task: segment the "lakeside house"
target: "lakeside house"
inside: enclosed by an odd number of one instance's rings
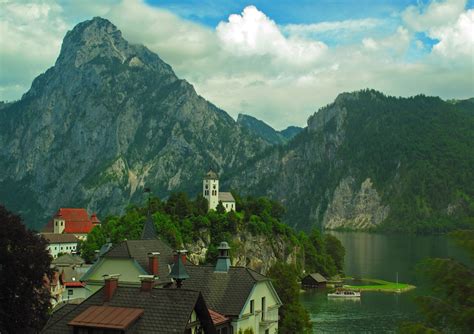
[[[269,278],[249,268],[231,266],[229,254],[230,248],[226,242],[222,242],[219,247],[219,256],[215,266],[186,266],[185,269],[189,277],[182,282],[182,288],[200,291],[203,295],[209,308],[222,314],[229,319],[234,333],[251,329],[255,334],[278,333],[278,311],[282,303]]]
[[[208,203],[208,210],[216,210],[217,207],[220,201],[227,212],[234,211],[236,210],[236,205],[235,200],[233,196],[230,192],[220,192],[219,187],[219,178],[217,174],[213,171],[209,170],[206,174],[203,180],[203,197],[207,199]]]
[[[319,273],[311,273],[313,274],[309,274],[302,279],[301,284],[303,289],[311,289],[322,288],[326,288],[327,282],[328,282],[326,278]]]

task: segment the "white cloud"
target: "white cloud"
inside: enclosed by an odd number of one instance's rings
[[[430,36],[439,40],[437,44],[433,46],[433,52],[448,58],[466,57],[471,60],[471,65],[474,65],[474,10],[471,9],[466,12],[461,14],[455,24],[450,26],[444,26],[440,28],[434,29],[431,31]]]
[[[274,21],[270,19],[263,13],[254,6],[248,6],[243,11],[241,15],[235,14],[230,15],[227,22],[220,22],[216,30],[224,48],[231,53],[244,56],[257,56],[270,55],[288,64],[296,64],[300,66],[317,61],[324,53],[328,47],[322,42],[306,40],[301,38],[286,38],[282,33]]]
[[[402,13],[402,17],[408,27],[416,31],[428,31],[437,27],[452,24],[457,21],[460,14],[463,13],[467,0],[450,0],[438,1],[434,0],[427,6],[422,5],[414,6],[410,6]]]
[[[434,8],[443,3],[433,2],[425,8],[414,7],[405,11],[403,22],[389,33],[371,34],[375,30],[386,30],[383,20],[368,19],[318,23],[306,25],[281,26],[255,7],[251,6],[221,22],[215,30],[181,18],[169,11],[150,6],[142,0],[111,0],[99,2],[88,0],[77,2],[38,2],[31,4],[1,3],[0,18],[0,100],[10,96],[20,97],[20,93],[25,91],[35,76],[54,64],[65,32],[80,21],[99,15],[111,20],[129,41],[146,45],[174,68],[179,76],[188,80],[195,86],[197,92],[235,117],[240,112],[251,114],[266,121],[277,128],[283,128],[291,124],[304,125],[308,116],[320,107],[334,100],[338,93],[371,87],[393,95],[433,94],[448,98],[473,96],[472,32],[472,10],[452,9],[448,18],[441,19]],[[363,38],[329,46],[316,39],[313,33],[333,32],[337,34],[358,31]],[[423,31],[439,41],[431,51],[413,39],[413,31]],[[414,61],[407,60],[407,52],[412,45],[425,54]]]
[[[67,25],[61,18],[62,10],[60,6],[54,3],[46,2],[26,3],[5,1],[0,3],[0,83],[1,87],[0,98],[10,100],[19,98],[18,91],[22,88],[24,93],[34,77],[46,69],[56,57],[60,48],[62,38],[67,30]]]
[[[382,20],[373,18],[366,18],[368,19],[336,21],[316,23],[312,24],[289,24],[282,27],[284,31],[290,35],[306,36],[319,33],[323,33],[331,31],[337,31],[348,30],[353,32],[356,31],[363,31],[369,29],[371,29],[383,24]]]

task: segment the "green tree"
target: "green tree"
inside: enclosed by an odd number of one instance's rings
[[[46,322],[50,305],[50,294],[44,283],[45,276],[51,279],[52,273],[50,268],[51,258],[46,248],[47,244],[45,239],[24,227],[20,217],[8,211],[4,206],[0,205],[0,332],[11,333],[22,333],[40,330]]]
[[[342,273],[344,265],[345,249],[339,239],[338,240],[335,236],[328,234],[327,233],[324,237],[325,247],[327,254],[332,257],[336,266],[337,270]]]
[[[474,271],[467,266],[453,259],[437,258],[423,260],[417,267],[418,272],[427,280],[431,287],[432,293],[426,296],[417,297],[416,301],[422,314],[425,318],[423,324],[409,323],[402,325],[401,331],[408,333],[430,333],[430,331],[466,333],[470,333],[474,332]],[[452,236],[469,251],[474,243],[474,230],[455,232]],[[470,252],[471,255],[474,259],[474,253]]]
[[[216,212],[219,214],[224,214],[226,211],[225,207],[223,205],[222,201],[219,201],[217,206],[216,208]]]
[[[300,288],[298,282],[297,272],[293,266],[282,262],[277,262],[272,266],[267,274],[267,276],[271,278],[274,286],[283,304],[283,305],[279,310],[280,319],[279,326],[279,333],[284,334],[311,333],[311,324],[308,312],[304,308],[299,301],[299,292]]]

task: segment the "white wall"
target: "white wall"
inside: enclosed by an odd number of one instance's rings
[[[268,282],[264,280],[263,282],[259,282],[255,285],[253,293],[249,297],[240,318],[232,322],[234,329],[234,334],[238,332],[240,328],[243,331],[248,328],[252,328],[255,334],[265,334],[265,330],[268,329],[270,334],[276,334],[278,331],[278,300],[274,297]],[[265,322],[266,326],[260,326],[262,314],[262,297],[265,297],[265,305],[266,303],[265,312],[265,320],[277,320],[272,322]],[[251,300],[254,300],[254,309],[251,314]]]
[[[70,254],[77,251],[77,242],[74,243],[52,243],[47,246],[47,250],[49,251],[53,258],[57,258],[58,254],[61,253],[68,253]]]

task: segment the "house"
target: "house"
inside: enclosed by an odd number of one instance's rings
[[[44,275],[43,280],[44,287],[49,290],[50,294],[50,301],[51,305],[53,308],[58,304],[62,302],[62,297],[64,290],[63,278],[62,277],[60,272],[56,270],[55,270],[50,280],[47,275]]]
[[[304,289],[325,288],[327,283],[327,279],[320,274],[318,273],[313,273],[304,277],[301,282],[302,288]]]
[[[119,278],[115,275],[105,276],[103,287],[82,303],[75,306],[67,305],[54,314],[43,329],[42,333],[145,333],[176,333],[195,334],[199,333],[216,334],[215,328],[201,292],[182,289],[158,289],[153,286],[153,276],[146,275],[141,277],[141,284],[137,286],[130,286],[119,284]]]
[[[155,275],[158,279],[155,285],[162,285],[170,282],[169,273],[174,260],[173,249],[166,243],[157,237],[155,228],[150,216],[145,223],[140,240],[126,240],[112,246],[108,245],[106,250],[91,267],[80,279],[81,282],[85,282],[92,291],[96,291],[102,287],[103,283],[103,276],[110,273],[121,274],[120,279],[124,284],[133,285],[140,285],[139,275]]]
[[[52,220],[50,220],[44,228],[42,233],[67,234],[72,234],[81,240],[85,240],[87,238],[87,234],[92,230],[92,228],[100,224],[100,220],[97,218],[96,214],[92,214],[90,217],[85,209],[81,208],[60,208],[55,215]]]
[[[64,234],[46,233],[42,233],[42,236],[47,240],[48,244],[47,249],[53,258],[53,259],[57,258],[59,254],[70,254],[75,253],[78,249],[78,244],[80,240],[73,234]]]
[[[217,207],[220,201],[227,212],[234,211],[236,210],[236,206],[234,196],[229,192],[219,192],[219,179],[217,173],[211,170],[210,170],[205,176],[203,180],[203,197],[207,199],[208,203],[208,210],[216,210]]]
[[[80,282],[80,278],[88,271],[91,265],[85,264],[85,261],[77,255],[65,254],[53,260],[52,264],[60,274],[62,278],[63,290],[61,298],[62,301],[68,303],[77,303],[81,302],[88,297],[92,292],[85,282]]]
[[[219,249],[219,256],[215,266],[186,266],[186,271],[189,277],[181,283],[184,289],[196,290],[201,292],[209,308],[221,314],[226,318],[230,319],[230,323],[233,333],[237,333],[241,330],[251,329],[254,333],[273,334],[278,332],[278,310],[282,303],[275,290],[270,279],[246,267],[235,267],[230,265],[229,248],[227,242],[221,242]]]

